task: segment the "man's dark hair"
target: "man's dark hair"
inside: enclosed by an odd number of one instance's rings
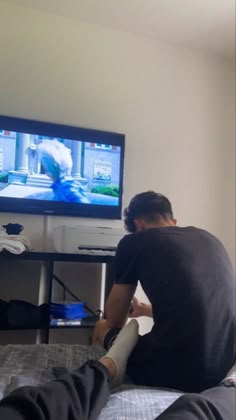
[[[125,226],[128,231],[132,233],[136,231],[134,220],[141,217],[150,222],[158,220],[159,217],[163,217],[165,219],[173,219],[173,214],[172,207],[170,201],[166,197],[159,193],[152,191],[148,191],[146,192],[140,193],[134,196],[129,205],[124,211],[124,220]]]

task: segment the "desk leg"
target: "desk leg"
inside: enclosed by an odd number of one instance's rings
[[[101,277],[100,294],[100,303],[99,307],[104,313],[105,301],[105,297],[106,279],[106,263],[102,263],[101,268]]]
[[[39,285],[39,290],[38,305],[40,305],[44,303],[48,303],[50,306],[52,296],[52,292],[53,272],[53,265],[54,267],[53,261],[43,261],[41,264],[40,280]],[[36,344],[39,344],[44,343],[48,344],[49,340],[49,333],[50,319],[48,319],[48,328],[44,329],[37,330],[36,340]]]

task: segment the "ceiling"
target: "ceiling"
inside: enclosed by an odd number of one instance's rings
[[[7,3],[23,6],[59,15],[78,19],[85,22],[105,25],[112,28],[118,29],[148,36],[158,39],[191,47],[198,48],[224,56],[231,57],[235,57],[235,0],[7,0]]]

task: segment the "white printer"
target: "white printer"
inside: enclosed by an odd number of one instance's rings
[[[53,243],[55,248],[57,252],[64,253],[78,253],[85,254],[89,253],[102,254],[109,254],[113,255],[119,242],[126,233],[125,229],[119,228],[104,227],[92,226],[84,226],[78,225],[76,226],[59,226],[54,229],[53,236]]]

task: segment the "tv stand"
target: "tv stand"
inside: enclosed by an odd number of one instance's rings
[[[54,278],[58,279],[54,272],[56,263],[59,262],[72,263],[70,262],[79,263],[97,263],[102,265],[101,269],[99,309],[103,311],[106,297],[107,297],[112,286],[112,282],[110,276],[112,273],[112,268],[113,256],[111,255],[72,254],[52,252],[25,252],[19,255],[12,254],[7,251],[2,251],[0,254],[0,262],[14,263],[14,261],[37,261],[41,263],[41,273],[44,274],[40,277],[39,290],[39,304],[46,303],[50,304],[52,301],[52,295]],[[61,328],[89,328],[93,327],[95,323],[88,320],[88,322],[81,325],[72,325],[50,326],[50,319],[48,319],[48,324],[47,328],[38,331],[37,338],[38,343],[49,343],[49,337],[50,329]]]

